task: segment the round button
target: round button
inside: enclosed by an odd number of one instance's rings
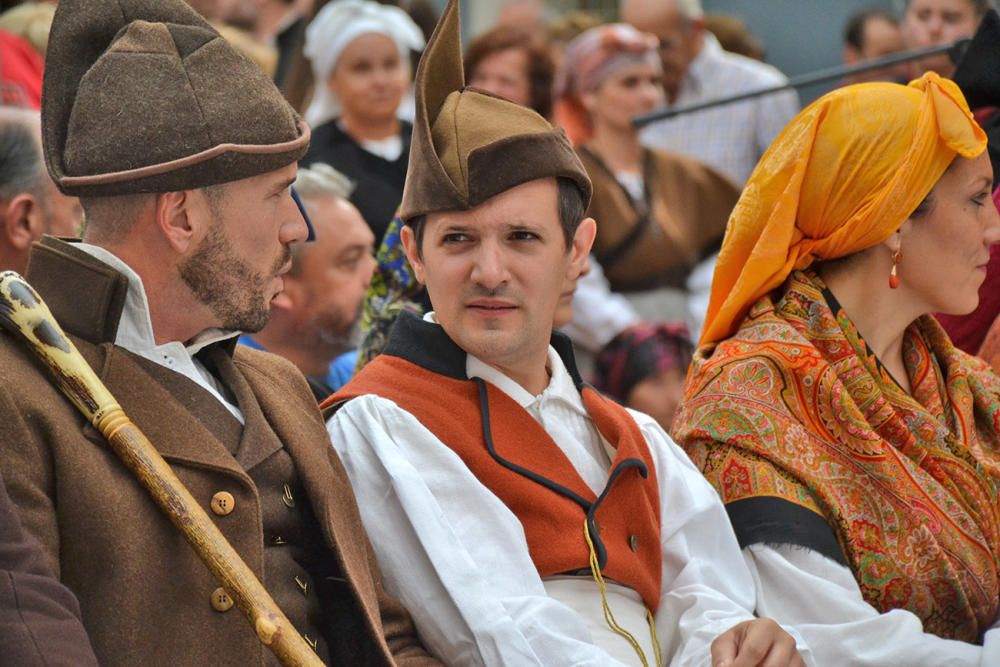
[[[210,600],[213,609],[219,612],[225,612],[231,609],[234,605],[234,601],[224,588],[220,587],[212,592]]]
[[[231,513],[235,507],[235,500],[232,494],[224,491],[221,491],[214,494],[211,501],[211,508],[214,513],[220,516],[225,516]]]
[[[637,536],[633,534],[629,536],[628,542],[631,550],[634,553],[638,551],[639,541]]]

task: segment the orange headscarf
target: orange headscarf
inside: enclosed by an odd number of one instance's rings
[[[820,98],[797,115],[772,144],[754,170],[730,218],[714,276],[710,303],[699,346],[715,343],[732,334],[754,302],[783,283],[793,270],[806,268],[816,260],[840,258],[881,243],[895,232],[928,194],[957,154],[970,159],[986,149],[986,135],[972,117],[961,90],[951,81],[930,72],[906,86],[888,83],[870,83],[843,87]]]

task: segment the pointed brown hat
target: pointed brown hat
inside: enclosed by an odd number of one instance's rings
[[[592,193],[592,185],[564,132],[554,128],[541,116],[532,110],[488,93],[464,86],[464,80],[457,0],[450,0],[421,58],[415,79],[416,109],[407,174],[400,214],[404,221],[433,212],[470,209],[503,192],[523,183],[540,178],[559,177],[570,179],[580,190],[587,206]]]
[[[52,23],[43,84],[42,113],[44,154],[51,177],[65,194],[80,196],[104,196],[192,189],[246,178],[278,169],[298,160],[308,147],[309,131],[264,73],[223,39],[206,21],[180,0],[61,0]]]

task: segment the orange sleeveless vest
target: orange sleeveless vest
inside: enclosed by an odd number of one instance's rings
[[[541,577],[589,569],[589,549],[584,538],[584,521],[588,523],[603,576],[638,591],[648,609],[655,613],[661,596],[661,563],[659,494],[654,463],[638,426],[624,408],[583,383],[576,370],[569,339],[554,333],[552,341],[580,391],[585,407],[603,436],[616,450],[605,489],[596,497],[552,438],[521,406],[499,389],[478,378],[468,379],[465,374],[466,354],[448,338],[441,327],[404,312],[395,325],[385,352],[366,366],[349,384],[322,403],[323,409],[369,393],[391,400],[415,417],[442,442],[457,453],[473,474],[509,507],[523,525],[531,557]]]

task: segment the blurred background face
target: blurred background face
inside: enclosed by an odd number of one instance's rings
[[[925,48],[950,43],[961,38],[972,37],[976,30],[980,19],[972,2],[968,0],[910,0],[902,25],[905,42],[909,48]],[[915,62],[910,75],[915,78],[925,71],[934,71],[945,77],[950,77],[954,72],[954,67],[946,53]]]
[[[902,32],[899,26],[882,17],[875,16],[864,22],[861,34],[861,45],[860,50],[849,44],[845,48],[844,59],[846,64],[855,64],[884,57],[905,50]],[[909,65],[904,63],[855,75],[850,79],[850,83],[859,83],[871,81],[905,81],[909,73]]]
[[[329,89],[341,100],[343,117],[347,118],[383,120],[394,117],[409,83],[409,66],[401,57],[396,43],[388,36],[372,33],[359,36],[343,50],[328,80]]]
[[[704,20],[689,21],[683,18],[672,0],[645,0],[641,2],[631,2],[623,7],[622,19],[641,31],[655,35],[660,41],[660,56],[662,63],[663,86],[667,93],[668,99],[674,97],[691,63],[701,50],[704,38]]]
[[[588,274],[590,270],[589,256],[581,272],[574,277],[567,276],[564,286],[564,290],[560,296],[554,318],[553,323],[553,328],[560,328],[570,323],[573,318],[573,300],[580,278]]]
[[[373,254],[374,235],[355,207],[345,200],[331,197],[307,198],[306,203],[316,231],[316,240],[302,248],[297,270],[286,278],[286,290],[295,294],[296,312],[301,330],[311,330],[326,343],[347,345],[353,328],[360,316],[363,300],[375,266]]]
[[[665,430],[669,432],[674,416],[682,400],[686,372],[677,368],[671,368],[650,376],[636,384],[628,394],[626,403],[629,407],[647,414],[655,419]]]
[[[583,95],[581,99],[590,115],[596,130],[601,127],[609,127],[619,130],[631,130],[631,120],[639,115],[650,112],[663,104],[664,95],[662,83],[663,79],[660,68],[649,64],[635,64],[624,67],[604,80],[595,91]]]
[[[531,106],[531,83],[528,72],[528,54],[522,49],[513,48],[497,51],[485,56],[476,66],[467,84],[505,98],[523,106]]]

